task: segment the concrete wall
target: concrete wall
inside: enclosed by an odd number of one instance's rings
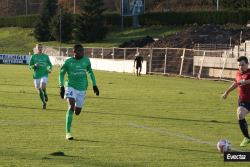
[[[231,69],[233,70],[228,69],[224,69],[223,71],[222,78],[235,78],[236,74],[236,72],[239,70],[235,70]],[[208,76],[209,75],[211,77],[220,77],[221,75],[222,69],[209,68]]]
[[[220,77],[226,59],[224,58],[226,57],[205,57],[203,64],[202,63],[202,60],[203,56],[194,56],[194,70],[195,68],[194,75],[195,75],[199,73],[200,66],[203,65],[202,66],[202,71],[201,75],[205,76],[214,77]],[[222,74],[222,78],[235,78],[236,73],[238,70],[237,58],[227,58],[226,64],[225,65],[225,69],[224,69]]]
[[[134,61],[132,60],[126,60],[108,59],[90,58],[92,69],[108,71],[119,72],[132,73],[133,69]],[[62,66],[65,60],[71,57],[53,56],[49,56],[51,61],[52,65]],[[141,74],[145,74],[147,73],[146,69],[147,61],[143,61]]]
[[[106,59],[90,58],[91,63],[92,67],[92,69],[94,69],[108,71],[120,72],[131,73],[133,70],[134,61],[132,60],[122,60],[110,59]],[[147,61],[143,61],[141,74],[146,74],[146,69]]]
[[[204,62],[203,60],[203,64],[202,66],[204,67],[208,67],[223,68],[224,64],[226,58],[224,57],[205,57]],[[238,58],[227,58],[226,65],[225,63],[225,68],[236,68],[236,69],[238,68],[237,59]],[[193,62],[194,60],[194,66],[201,66],[202,63],[202,60],[203,56],[194,56]]]

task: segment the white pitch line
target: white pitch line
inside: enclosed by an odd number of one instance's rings
[[[168,132],[163,131],[161,130],[150,128],[143,126],[131,123],[71,123],[74,124],[91,125],[129,125],[141,128],[150,130],[158,132],[167,134],[183,138],[199,142],[204,143],[211,145],[217,146],[217,144],[212,143],[196,139],[185,136],[180,135]],[[0,124],[66,124],[64,123],[51,123],[47,122],[49,123],[41,122],[0,122]],[[247,152],[245,151],[232,148],[230,149],[233,150],[240,152]]]
[[[195,141],[208,144],[210,145],[214,145],[217,146],[217,144],[212,143],[196,139],[185,136],[180,135],[167,132],[159,130],[146,127],[134,124],[131,123],[130,125],[137,127],[140,127],[141,128],[150,130],[163,133],[175,136],[184,138]],[[240,152],[247,152],[245,151],[232,148],[230,149],[233,150]]]

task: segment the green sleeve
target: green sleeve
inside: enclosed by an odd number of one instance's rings
[[[59,83],[60,87],[63,86],[64,86],[64,77],[66,73],[67,69],[67,66],[65,61],[63,65],[64,66],[62,66],[60,71],[59,74]]]
[[[29,63],[29,69],[34,69],[35,68],[34,63],[33,56],[32,56]]]
[[[53,71],[52,70],[52,63],[50,62],[49,55],[47,60],[49,60],[47,62],[50,67],[49,66],[49,70]]]
[[[89,77],[91,80],[92,86],[96,86],[96,83],[94,74],[91,67],[91,63],[89,61],[89,65],[87,66],[87,70]]]

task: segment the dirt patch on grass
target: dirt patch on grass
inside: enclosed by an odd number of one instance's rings
[[[131,40],[127,42],[124,42],[122,45],[118,46],[122,48],[129,47],[143,47],[150,48],[148,47],[157,48],[182,48],[193,49],[195,44],[230,44],[230,38],[231,40],[231,44],[236,45],[240,44],[240,34],[242,30],[242,35],[241,42],[245,42],[245,40],[249,40],[250,38],[250,29],[245,27],[244,27],[240,29],[233,29],[235,28],[226,29],[217,25],[213,24],[208,24],[200,27],[191,27],[186,30],[183,31],[175,34],[169,35],[164,35],[163,37],[156,41],[154,41],[152,37],[148,36],[141,38],[137,40]]]
[[[137,40],[131,40],[127,42],[125,42],[121,45],[119,45],[119,47],[124,48],[139,47],[143,47],[149,44],[149,43],[153,43],[154,41],[154,39],[152,37],[148,36],[144,37],[143,37]]]
[[[132,48],[136,47],[145,48],[179,48],[194,49],[195,44],[227,44],[238,45],[240,42],[240,35],[242,31],[241,43],[245,42],[246,40],[250,40],[250,29],[245,26],[239,29],[233,28],[226,29],[218,25],[212,24],[208,24],[198,27],[191,27],[181,32],[175,34],[169,35],[165,35],[158,40],[154,40],[152,37],[148,36],[141,38],[137,40],[131,40],[122,44],[118,47],[125,48]],[[147,64],[147,72],[156,72],[161,73],[165,70],[166,73],[175,74],[179,74],[180,68],[182,61],[181,57],[183,52],[183,49],[168,49],[166,58],[164,52],[159,52],[155,51],[152,55],[152,59],[148,56],[149,54],[148,50],[143,50],[139,51],[144,60],[151,62],[151,67]],[[192,76],[193,66],[193,59],[194,54],[193,50],[185,50],[185,59],[183,63],[182,74],[185,75]],[[132,53],[126,57],[129,59],[134,59],[136,53]]]

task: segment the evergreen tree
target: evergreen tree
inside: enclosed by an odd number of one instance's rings
[[[61,32],[61,39],[63,43],[68,43],[71,39],[72,41],[72,35],[74,27],[74,23],[73,25],[74,20],[72,14],[67,12],[67,8],[63,8],[62,11],[62,15]],[[53,37],[57,40],[55,41],[60,41],[60,20],[58,23],[58,21],[60,17],[60,9],[59,9],[56,15],[53,16],[49,25],[50,29],[50,34],[52,34],[53,33]],[[56,29],[55,27],[56,25]],[[54,31],[54,33],[52,32]],[[55,29],[55,32],[54,30]]]
[[[39,16],[38,14],[38,20],[34,25],[34,36],[36,40],[41,42],[48,41],[51,35],[49,25],[49,23],[51,19],[55,14],[58,8],[57,4],[57,0],[44,0],[43,3],[43,5],[41,11]]]
[[[108,31],[108,28],[104,26],[105,17],[101,14],[107,9],[103,8],[104,5],[103,0],[86,0],[80,7],[82,11],[81,14],[76,16],[76,25],[75,36],[79,41],[92,42],[99,40],[103,40],[105,38]]]

